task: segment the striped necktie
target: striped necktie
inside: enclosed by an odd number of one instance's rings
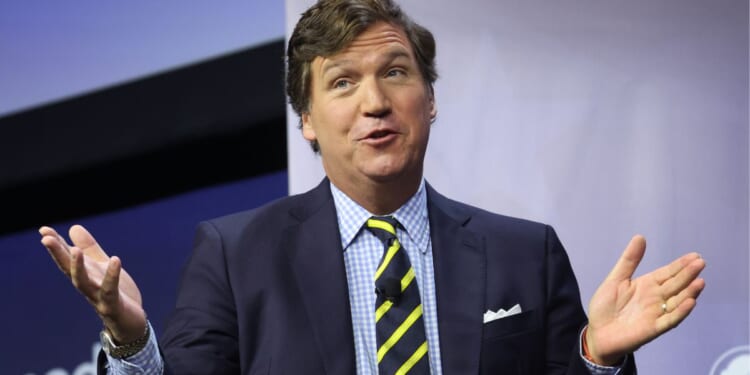
[[[414,271],[407,255],[396,236],[396,228],[400,225],[392,216],[382,217],[375,216],[367,220],[366,228],[381,240],[385,246],[384,253],[375,275],[376,297],[375,315],[376,323],[378,369],[380,375],[405,374],[429,374],[428,350],[422,313],[422,306]]]

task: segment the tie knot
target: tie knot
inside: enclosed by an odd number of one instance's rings
[[[397,238],[396,233],[396,229],[401,225],[393,216],[373,216],[367,220],[365,227],[382,241],[386,246],[390,246],[393,241]]]

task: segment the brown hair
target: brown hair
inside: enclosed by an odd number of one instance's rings
[[[404,31],[416,56],[421,75],[431,91],[437,76],[435,65],[435,41],[431,32],[413,21],[391,0],[319,0],[316,4],[303,13],[290,38],[287,49],[286,91],[293,109],[300,116],[309,110],[310,92],[310,69],[312,61],[318,56],[325,57],[333,55],[342,50],[368,27],[380,20],[401,27]],[[316,142],[311,142],[314,151],[320,150]]]

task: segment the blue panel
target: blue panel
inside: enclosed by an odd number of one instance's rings
[[[0,374],[34,374],[38,375],[89,374],[86,362],[92,361],[92,347],[97,341],[101,324],[94,311],[57,268],[39,241],[39,235],[33,230],[0,238],[0,285],[11,285],[0,310],[0,319],[3,323],[3,338],[0,342]],[[174,303],[176,286],[181,268],[191,249],[195,226],[201,220],[255,207],[287,194],[287,175],[285,171],[252,179],[201,190],[119,211],[64,223],[50,223],[60,232],[65,233],[70,225],[78,223],[88,228],[110,255],[118,255],[141,289],[146,310],[157,332],[161,332],[164,322]],[[55,372],[50,369],[62,368]]]
[[[284,2],[275,0],[231,0],[218,3],[210,1],[158,1],[138,0],[123,2],[105,2],[90,0],[67,2],[48,0],[0,2],[0,83],[0,115],[129,80],[282,38],[284,34]]]

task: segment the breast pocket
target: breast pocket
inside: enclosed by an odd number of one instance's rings
[[[484,324],[481,357],[481,374],[515,374],[522,375],[535,374],[539,363],[544,361],[543,325],[541,312],[533,310],[499,319]]]
[[[520,335],[529,332],[537,330],[541,327],[541,320],[536,310],[531,310],[503,318],[497,319],[484,324],[483,329],[483,341],[499,339],[516,335]]]

